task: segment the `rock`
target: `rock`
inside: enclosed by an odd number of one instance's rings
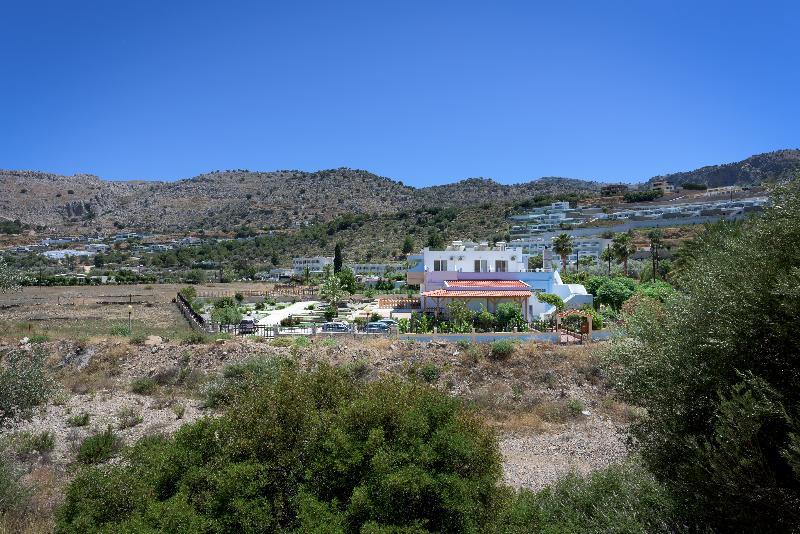
[[[21,339],[19,343],[20,346],[27,345],[30,341],[28,337],[25,337]]]
[[[161,345],[163,344],[163,340],[160,336],[150,335],[152,336],[148,336],[146,340],[144,341],[144,345],[149,346],[154,346]]]

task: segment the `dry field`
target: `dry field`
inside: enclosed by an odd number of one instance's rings
[[[136,334],[157,335],[169,339],[179,338],[189,332],[188,327],[172,300],[183,285],[171,284],[154,285],[120,285],[53,287],[25,287],[19,292],[0,294],[0,336],[23,336],[44,332],[52,338],[90,338],[110,335],[116,325],[128,325],[130,304],[132,329]],[[262,290],[268,285],[251,283],[233,283],[229,284],[208,284],[195,286],[198,290],[219,291]]]

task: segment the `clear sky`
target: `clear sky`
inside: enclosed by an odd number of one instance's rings
[[[800,146],[800,2],[606,1],[319,1],[202,1],[130,0],[72,1],[0,0],[0,168],[41,170],[66,174],[85,172],[112,179],[178,179],[213,170],[245,168],[250,170],[360,168],[419,186],[483,175],[508,184],[551,175],[629,182],[705,165],[739,160],[756,153]]]

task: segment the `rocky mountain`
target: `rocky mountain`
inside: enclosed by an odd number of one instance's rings
[[[757,185],[763,182],[780,181],[797,177],[800,173],[800,149],[786,149],[752,156],[742,161],[727,164],[708,166],[691,171],[675,173],[651,178],[650,181],[664,179],[674,184],[694,183],[715,187],[733,185]]]
[[[550,177],[508,186],[486,178],[473,178],[446,185],[417,188],[366,171],[342,168],[312,172],[289,170],[269,172],[238,170],[217,171],[178,181],[108,181],[92,175],[65,176],[31,171],[0,171],[0,218],[17,219],[30,225],[77,233],[106,232],[124,229],[159,232],[230,230],[243,225],[258,229],[282,229],[329,221],[344,214],[368,214],[383,215],[422,208],[479,206],[489,203],[502,204],[517,203],[539,196],[594,195],[599,191],[600,183],[575,179]],[[783,179],[800,172],[800,150],[782,150],[751,157],[741,162],[714,166],[660,177],[675,183],[696,182],[710,185],[750,184]]]
[[[129,229],[157,232],[231,229],[244,225],[256,228],[281,229],[328,221],[345,214],[386,214],[432,206],[445,207],[516,201],[540,195],[573,193],[593,194],[600,185],[586,181],[548,178],[517,185],[503,185],[488,179],[472,179],[444,186],[416,188],[365,171],[342,168],[315,172],[290,171],[254,172],[243,170],[218,171],[175,182],[133,182],[105,181],[90,175],[63,176],[29,171],[0,171],[0,216],[33,225],[78,232]]]

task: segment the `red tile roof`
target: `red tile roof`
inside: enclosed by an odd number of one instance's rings
[[[495,297],[501,298],[508,297],[530,297],[533,293],[530,291],[505,290],[483,291],[451,290],[441,289],[421,293],[426,297],[449,297],[472,298]]]
[[[506,288],[515,288],[526,289],[530,287],[528,284],[518,280],[448,280],[444,282],[446,287],[454,287],[458,288],[462,287],[477,288],[483,287]]]

